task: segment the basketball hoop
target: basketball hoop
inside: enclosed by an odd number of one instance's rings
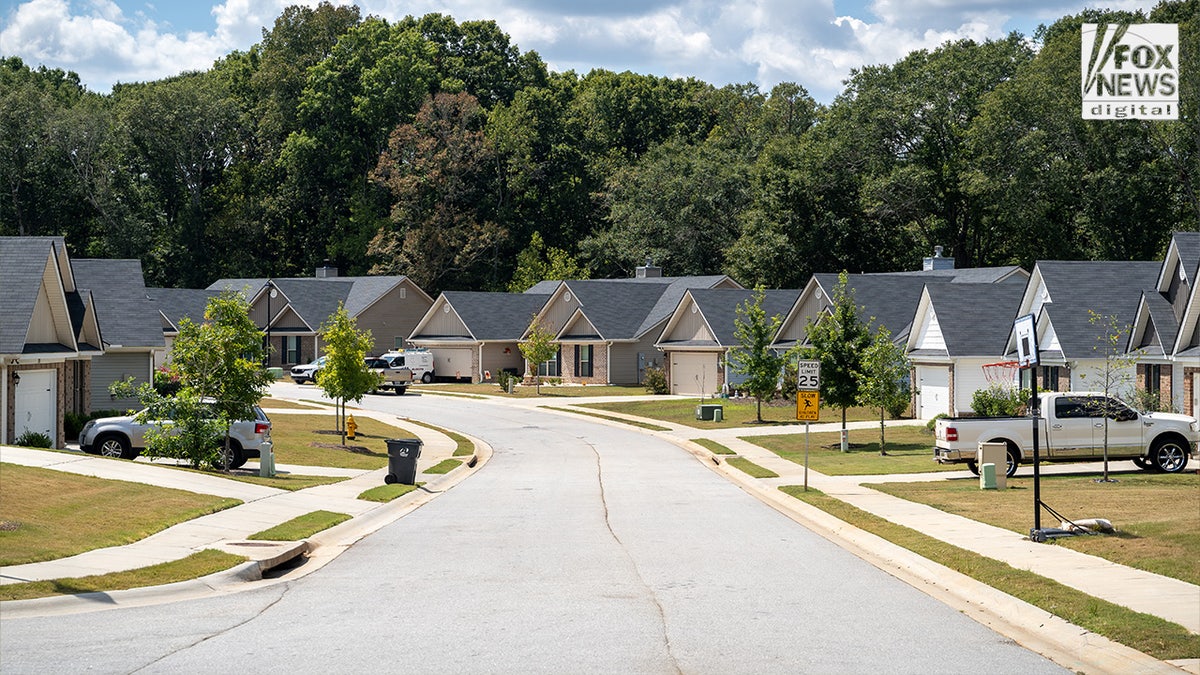
[[[1003,386],[1015,388],[1019,386],[1018,374],[1021,368],[1019,361],[1004,361],[995,363],[986,364],[981,367],[983,371],[985,378],[991,386]]]

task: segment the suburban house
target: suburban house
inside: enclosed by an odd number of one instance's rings
[[[417,324],[408,341],[412,346],[427,349],[434,355],[434,371],[439,378],[449,377],[479,382],[492,379],[503,369],[520,376],[525,370],[519,344],[532,319],[543,308],[550,294],[523,293],[444,291],[434,302]]]
[[[1158,262],[1064,261],[1038,261],[1035,266],[1013,318],[1033,314],[1035,320],[1039,357],[1038,388],[1056,391],[1082,391],[1103,389],[1102,373],[1105,361],[1103,335],[1109,327],[1109,317],[1115,317],[1120,330],[1127,331],[1137,315],[1142,289],[1154,288],[1159,278],[1162,264]],[[1016,346],[1011,324],[1004,354],[1015,360]],[[1029,386],[1030,374],[1027,368],[1022,372],[1023,386]],[[1118,345],[1123,353],[1127,337]]]
[[[160,362],[165,351],[164,335],[161,329],[157,303],[147,294],[140,260],[75,259],[71,264],[77,286],[91,290],[99,323],[103,326],[103,353],[91,357],[90,396],[89,410],[124,410],[141,408],[140,401],[133,397],[117,397],[108,390],[112,383],[133,377],[136,384],[151,382],[156,362]]]
[[[671,394],[707,396],[743,382],[746,376],[735,373],[729,358],[729,350],[738,344],[735,334],[738,307],[753,303],[756,292],[750,289],[688,289],[664,326],[656,346],[663,354]],[[768,319],[774,316],[783,317],[793,305],[800,294],[800,290],[768,290],[763,293],[762,307]]]
[[[906,352],[911,362],[915,385],[914,412],[916,417],[926,419],[942,414],[956,416],[973,411],[971,404],[974,392],[989,385],[985,366],[1003,361],[1005,344],[1024,291],[1021,285],[1009,283],[929,283],[922,290],[907,339]],[[1017,371],[997,368],[995,374],[1015,376]]]
[[[1143,290],[1130,331],[1128,350],[1140,354],[1136,377],[1138,386],[1152,393],[1158,393],[1162,401],[1170,404],[1172,408],[1200,419],[1200,283],[1196,282],[1200,274],[1200,232],[1180,232],[1174,234],[1159,272],[1156,285]]]
[[[943,258],[939,256],[926,259],[927,270],[893,273],[871,273],[847,275],[847,288],[860,308],[859,317],[874,330],[879,326],[886,327],[897,344],[903,344],[908,338],[918,303],[926,284],[1007,284],[1023,286],[1029,275],[1018,266],[975,268],[934,267],[929,263],[953,265],[953,258]],[[807,325],[830,315],[833,304],[832,293],[840,283],[838,274],[821,273],[813,275],[786,316],[774,344],[776,348],[782,350],[807,343]]]
[[[551,281],[537,284],[525,293],[551,295],[535,318],[542,327],[554,333],[560,348],[556,358],[536,366],[540,375],[561,378],[566,382],[594,384],[640,384],[646,367],[659,365],[661,357],[655,346],[668,319],[687,290],[717,288],[740,289],[740,285],[726,275],[682,277],[662,277],[660,268],[648,264],[637,269],[637,276],[630,279]]]
[[[319,335],[320,327],[343,305],[360,330],[370,330],[375,342],[374,350],[377,354],[405,347],[405,341],[433,303],[433,299],[406,276],[379,276],[339,277],[337,268],[326,266],[316,269],[315,277],[293,278],[223,279],[208,286],[209,291],[233,290],[242,293],[250,304],[250,316],[267,334],[270,347],[270,366],[288,366],[310,362],[322,353]]]
[[[179,332],[179,325],[183,319],[187,318],[196,323],[203,323],[206,309],[210,299],[220,292],[198,289],[150,288],[146,290],[156,307],[164,341],[164,351],[156,357],[155,368],[162,367],[169,359],[170,351]]]
[[[103,353],[103,342],[94,298],[90,290],[77,288],[71,262],[62,237],[0,237],[0,318],[0,412],[0,442],[11,444],[27,432],[44,434],[50,438],[52,447],[65,448],[64,415],[67,411],[82,413],[88,410],[90,395],[90,359]]]

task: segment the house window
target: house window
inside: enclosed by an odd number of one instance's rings
[[[402,299],[406,299],[406,290],[408,290],[404,287],[399,288],[399,298]]]
[[[1038,372],[1039,381],[1038,386],[1039,390],[1052,391],[1061,391],[1059,387],[1060,379],[1060,366],[1040,366]],[[1021,371],[1020,378],[1020,387],[1027,389],[1031,388],[1031,369],[1026,368]]]
[[[593,377],[593,345],[575,345],[575,360],[574,364],[576,377]]]
[[[1148,364],[1143,366],[1145,377],[1144,388],[1147,393],[1158,395],[1161,393],[1161,375],[1162,365],[1158,364]]]
[[[300,363],[300,336],[284,336],[284,347],[285,363],[294,364]]]
[[[397,351],[402,351],[404,347],[404,338],[401,336],[394,336],[393,341],[393,349]]]
[[[559,377],[561,372],[560,368],[561,348],[558,353],[551,359],[538,365],[538,375],[544,377]]]

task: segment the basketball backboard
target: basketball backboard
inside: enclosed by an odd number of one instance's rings
[[[1035,318],[1033,314],[1029,314],[1017,318],[1014,322],[1014,332],[1016,343],[1017,359],[1021,367],[1034,366],[1038,364],[1038,350]]]

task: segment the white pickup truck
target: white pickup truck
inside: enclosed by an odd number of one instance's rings
[[[1200,431],[1196,418],[1170,413],[1141,413],[1116,400],[1095,392],[1040,393],[1039,454],[1042,461],[1094,461],[1104,458],[1105,438],[1105,409],[1110,411],[1107,421],[1108,459],[1130,459],[1142,469],[1174,473],[1183,471],[1200,438]],[[1013,476],[1019,463],[1033,462],[1033,420],[1029,417],[981,418],[941,418],[935,422],[935,460],[939,463],[963,463],[977,474],[976,453],[980,442],[1005,443],[1008,447],[1007,476]]]
[[[390,390],[401,396],[406,393],[407,389],[413,382],[413,372],[407,368],[392,366],[390,362],[380,357],[368,357],[364,360],[367,368],[380,376],[380,384],[375,391]]]

